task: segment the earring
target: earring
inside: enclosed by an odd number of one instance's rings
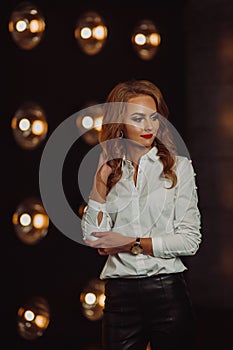
[[[124,135],[122,130],[121,129],[120,136],[121,139],[124,138]]]

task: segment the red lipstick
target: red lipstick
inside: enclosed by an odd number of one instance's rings
[[[152,138],[153,134],[147,134],[143,135],[139,135],[142,137],[148,139]]]

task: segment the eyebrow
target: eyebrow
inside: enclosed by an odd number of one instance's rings
[[[134,112],[136,113],[133,113],[129,116],[139,116],[143,117],[147,114],[139,112]],[[154,112],[149,116],[152,116],[157,113],[159,112],[156,111]]]
[[[141,116],[145,116],[145,114],[144,113],[136,112],[134,113],[132,113],[131,116],[139,116],[137,115]]]

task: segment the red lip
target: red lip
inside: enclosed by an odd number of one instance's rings
[[[152,138],[153,134],[147,134],[143,135],[139,135],[142,137],[148,139]]]

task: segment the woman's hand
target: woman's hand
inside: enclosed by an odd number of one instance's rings
[[[102,203],[106,201],[107,185],[108,178],[111,173],[112,173],[112,169],[106,162],[103,153],[100,154],[99,162],[97,168],[96,174],[95,174],[93,186],[89,197],[90,198]]]
[[[87,245],[94,248],[97,248],[100,255],[113,255],[121,252],[125,252],[129,253],[132,246],[136,239],[135,237],[130,237],[122,235],[122,234],[111,231],[106,231],[102,232],[94,232],[91,234],[95,237],[99,237],[96,241],[83,240]],[[152,239],[151,237],[141,238],[141,244],[143,248],[143,254],[151,256],[154,256],[153,250]]]
[[[102,250],[100,250],[100,252],[112,255],[117,253],[121,251],[129,251],[132,244],[135,240],[135,239],[136,238],[132,237],[125,236],[119,233],[111,231],[106,231],[102,232],[93,232],[92,235],[99,238],[94,241],[84,240],[85,243],[89,246],[95,248],[101,248],[99,249],[105,248]]]
[[[95,176],[96,180],[105,183],[103,184],[107,184],[108,178],[109,176],[112,172],[112,168],[107,164],[107,160],[106,157],[102,151],[99,157],[99,160]]]

